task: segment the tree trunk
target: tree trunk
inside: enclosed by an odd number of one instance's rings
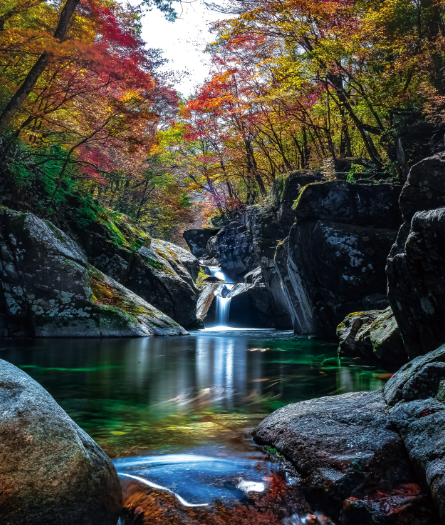
[[[4,132],[31,92],[39,78],[49,63],[50,55],[45,52],[38,59],[29,72],[23,83],[9,102],[0,116],[0,135]],[[66,35],[71,18],[80,0],[67,0],[60,16],[59,22],[54,34],[54,38],[62,41]]]

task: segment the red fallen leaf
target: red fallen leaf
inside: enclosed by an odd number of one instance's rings
[[[422,412],[420,417],[425,417],[433,413],[434,413],[434,411],[430,409],[424,409]]]
[[[383,325],[383,328],[386,328],[387,326],[388,325]]]
[[[352,497],[350,497],[346,499],[353,500],[357,500],[357,501],[360,499],[350,496]]]
[[[373,376],[376,377],[378,379],[383,380],[391,378],[394,374],[395,373],[386,373],[384,374],[380,374]]]

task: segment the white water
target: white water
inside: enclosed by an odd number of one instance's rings
[[[228,327],[230,308],[231,298],[224,298],[216,295],[216,318],[219,327]]]
[[[234,329],[229,326],[229,319],[231,298],[225,298],[219,295],[215,294],[216,306],[216,320],[218,324],[217,326],[211,328],[212,331],[217,330],[221,330]],[[211,275],[223,280],[227,283],[231,283],[232,282],[222,271],[220,267],[215,266],[209,267]],[[228,284],[230,285],[226,285],[229,289],[233,288],[233,285]]]

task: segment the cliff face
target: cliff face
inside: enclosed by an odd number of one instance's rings
[[[400,196],[400,206],[404,221],[399,231],[396,242],[392,248],[387,261],[388,297],[401,332],[408,355],[411,359],[434,349],[445,342],[445,326],[443,321],[445,313],[445,184],[445,153],[425,159],[413,166]]]
[[[387,307],[385,265],[387,255],[396,237],[401,218],[398,206],[399,187],[388,184],[351,184],[341,180],[307,185],[294,204],[295,221],[289,233],[287,257],[288,295],[299,303],[293,307],[300,312],[300,317],[293,322],[296,333],[306,333],[327,337],[332,337],[338,324],[348,312]]]
[[[385,265],[387,255],[395,239],[402,220],[398,204],[400,187],[388,184],[354,184],[343,181],[322,182],[322,177],[305,173],[295,173],[278,181],[272,191],[270,205],[263,207],[250,207],[233,222],[225,226],[213,237],[208,240],[206,255],[218,263],[226,274],[236,282],[242,282],[246,274],[257,267],[261,268],[263,283],[270,305],[268,317],[271,325],[280,328],[293,328],[296,333],[334,337],[337,324],[351,311],[387,307]]]

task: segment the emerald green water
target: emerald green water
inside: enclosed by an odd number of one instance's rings
[[[336,345],[296,336],[288,331],[264,331],[196,332],[184,337],[129,339],[40,340],[26,343],[0,344],[0,358],[10,362],[21,368],[46,388],[73,419],[103,447],[112,458],[151,453],[173,453],[217,443],[229,449],[237,447],[236,434],[242,429],[254,427],[265,415],[286,404],[316,397],[383,388],[388,372],[375,363],[357,359],[337,359]]]

